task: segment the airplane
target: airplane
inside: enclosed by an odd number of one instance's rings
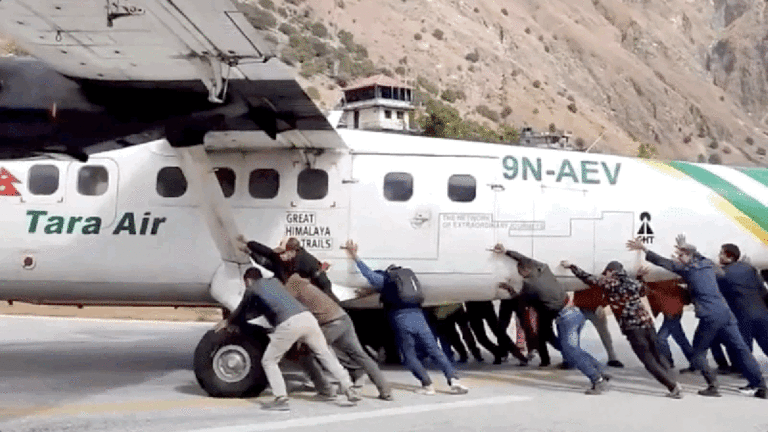
[[[608,261],[619,260],[634,270],[644,261],[639,253],[626,251],[625,241],[638,236],[655,251],[670,256],[676,235],[682,232],[706,255],[715,256],[722,242],[736,243],[764,275],[768,268],[768,170],[652,160],[336,128],[302,90],[288,68],[270,53],[270,48],[229,0],[191,0],[173,3],[160,0],[66,1],[0,0],[0,33],[11,36],[37,59],[0,58],[0,203],[3,219],[0,258],[0,300],[42,304],[236,307],[244,291],[241,274],[252,262],[236,247],[239,234],[272,245],[289,235],[300,239],[306,249],[331,265],[328,272],[336,294],[351,309],[380,307],[375,296],[359,297],[354,290],[367,285],[340,247],[348,238],[360,243],[360,256],[375,269],[394,263],[414,269],[424,287],[427,305],[504,298],[507,294],[497,287],[503,281],[522,282],[511,261],[488,250],[497,242],[548,264],[568,290],[584,288],[559,262],[564,258],[591,272],[599,272]],[[236,333],[206,333],[194,353],[196,379],[211,396],[230,397],[257,394],[267,386],[259,361],[267,340],[255,326]],[[677,277],[661,268],[653,268],[649,279],[661,283]]]

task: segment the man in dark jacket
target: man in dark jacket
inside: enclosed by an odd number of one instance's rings
[[[639,238],[628,241],[626,246],[631,250],[645,251],[647,261],[664,268],[681,276],[687,283],[699,322],[694,334],[693,345],[692,363],[695,368],[701,371],[708,385],[706,389],[698,391],[701,396],[720,396],[716,375],[707,363],[706,353],[719,333],[736,355],[732,360],[738,364],[742,372],[749,382],[749,386],[757,389],[755,397],[768,398],[765,381],[761,374],[758,363],[748,349],[741,335],[735,318],[718,287],[715,266],[713,262],[699,254],[694,246],[687,243],[684,235],[679,235],[676,240],[677,244],[677,261],[668,259],[648,250]]]
[[[682,398],[682,389],[675,379],[670,363],[661,355],[657,345],[657,338],[652,317],[646,310],[640,299],[647,294],[645,285],[639,280],[634,280],[628,276],[622,264],[617,261],[610,262],[604,270],[601,277],[597,277],[566,261],[562,261],[560,265],[571,270],[576,277],[589,286],[596,286],[600,288],[604,297],[607,301],[620,327],[638,358],[652,375],[669,390],[667,396],[676,399]],[[638,279],[642,278],[643,272],[638,272]]]
[[[254,267],[247,269],[243,277],[246,285],[245,294],[238,307],[215,327],[216,332],[228,327],[233,323],[263,315],[274,329],[269,335],[270,341],[262,357],[262,366],[275,398],[272,402],[264,404],[264,409],[281,410],[289,410],[286,386],[279,368],[278,363],[296,341],[303,342],[313,353],[321,364],[340,382],[341,388],[350,402],[360,401],[360,397],[354,390],[348,374],[331,352],[316,319],[307,309],[286,291],[283,284],[276,278],[263,278],[259,270]]]
[[[509,284],[502,284],[502,288],[509,290],[512,296],[521,295],[525,296],[526,300],[540,312],[539,316],[551,321],[553,316],[558,329],[558,339],[555,343],[557,348],[561,349],[565,361],[578,369],[591,380],[592,387],[584,393],[591,395],[599,395],[608,389],[606,376],[602,373],[603,366],[592,356],[580,347],[580,333],[586,319],[579,309],[568,303],[567,293],[552,273],[548,265],[525,256],[514,251],[506,251],[502,244],[498,244],[492,249],[494,253],[504,254],[517,261],[518,272],[523,278],[523,286],[522,291],[518,293]],[[543,344],[544,336],[540,335],[541,339]]]
[[[717,280],[720,290],[735,316],[737,320],[740,333],[751,352],[755,339],[764,353],[768,353],[768,308],[762,300],[762,294],[765,289],[762,278],[754,267],[745,261],[739,261],[741,254],[739,248],[733,244],[723,244],[718,257],[723,271],[717,274]],[[756,391],[757,389],[744,388],[748,391]]]
[[[299,240],[294,237],[289,237],[284,244],[279,245],[274,251],[279,254],[281,258],[286,265],[287,276],[289,277],[293,274],[299,274],[302,278],[309,279],[312,284],[319,288],[327,295],[333,299],[337,304],[341,302],[334,294],[332,290],[332,284],[327,276],[322,263],[318,259],[303,248]]]
[[[405,365],[421,383],[422,387],[417,392],[421,394],[432,395],[436,394],[432,381],[417,355],[417,347],[429,355],[437,364],[444,374],[453,393],[458,394],[464,394],[468,392],[468,388],[461,383],[456,372],[451,363],[438,346],[436,339],[427,322],[423,311],[420,305],[404,302],[397,297],[397,284],[387,272],[381,270],[373,271],[360,259],[357,253],[357,245],[349,239],[344,249],[355,262],[360,272],[368,281],[374,291],[381,293],[383,305],[388,314]]]

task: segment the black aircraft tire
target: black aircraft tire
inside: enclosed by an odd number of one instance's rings
[[[194,352],[194,370],[196,379],[202,388],[212,397],[233,398],[258,395],[267,387],[267,381],[261,363],[262,356],[267,343],[255,337],[244,336],[243,332],[231,333],[227,331],[214,332],[210,330],[203,336]]]

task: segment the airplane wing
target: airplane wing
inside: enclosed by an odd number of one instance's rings
[[[23,111],[28,128],[4,128],[0,135],[1,146],[22,150],[40,141],[52,149],[57,145],[89,153],[97,144],[159,129],[166,131],[194,123],[211,132],[205,141],[208,149],[283,147],[345,148],[344,144],[322,113],[301,88],[289,68],[272,55],[273,47],[249,24],[244,13],[230,0],[60,0],[1,0],[0,5],[0,33],[7,35],[45,64],[6,58],[0,60],[0,123],[19,123],[19,113]],[[54,69],[60,77],[53,77],[45,68]]]

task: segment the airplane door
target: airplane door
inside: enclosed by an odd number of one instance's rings
[[[406,259],[436,261],[438,254],[438,227],[439,217],[437,213],[436,194],[446,190],[442,180],[435,180],[432,170],[441,162],[435,158],[393,155],[354,155],[352,161],[353,166],[351,179],[349,233],[350,237],[359,243],[361,257],[369,259],[396,260]]]
[[[533,252],[533,237],[537,231],[541,229],[541,224],[534,220],[533,201],[530,188],[523,184],[512,182],[496,182],[491,186],[495,192],[494,201],[494,218],[495,222],[494,233],[494,242],[503,244],[507,249],[514,250],[524,255],[531,256]]]
[[[486,250],[494,245],[495,229],[494,210],[496,193],[495,189],[494,160],[490,159],[463,157],[445,159],[431,174],[436,181],[437,201],[440,206],[439,231],[439,252],[440,270],[446,273],[472,275],[488,275],[493,273],[493,255]]]
[[[113,228],[116,223],[116,213],[119,175],[117,163],[110,158],[96,157],[91,157],[87,163],[72,163],[68,166],[67,175],[67,181],[66,202],[68,207],[80,209],[89,217],[97,217],[101,219],[101,230],[105,231]]]
[[[286,186],[290,197],[289,206],[282,216],[281,235],[297,238],[305,249],[313,253],[321,260],[329,258],[346,258],[345,254],[339,247],[347,238],[347,223],[349,199],[349,190],[343,182],[349,178],[350,166],[350,158],[347,154],[328,152],[318,155],[307,154],[301,155],[297,153],[288,171]]]

